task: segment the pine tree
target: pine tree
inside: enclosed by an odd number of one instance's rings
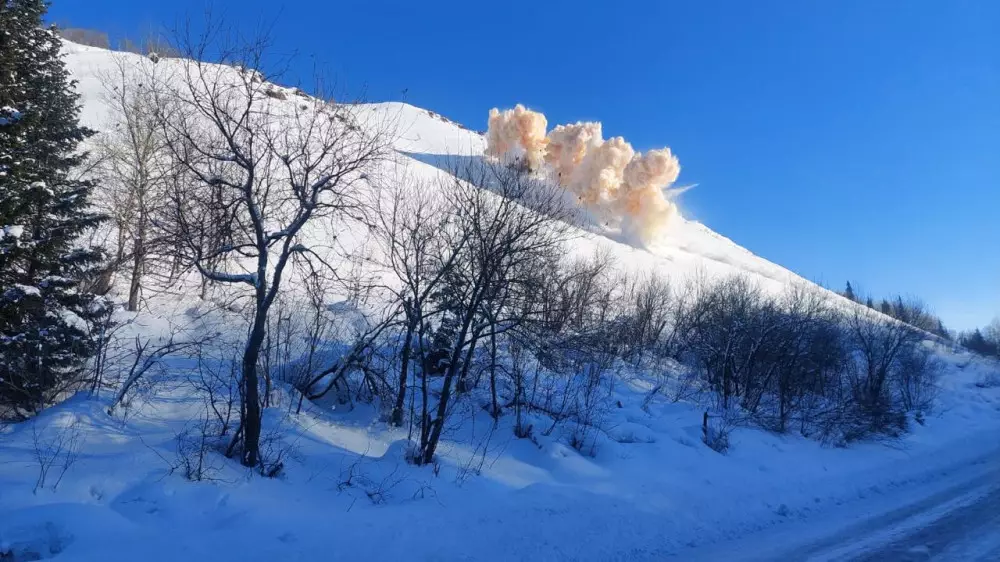
[[[844,297],[852,301],[857,301],[856,295],[852,287],[850,282],[848,281],[846,285],[846,288],[843,294]]]
[[[963,335],[961,339],[961,344],[968,349],[974,352],[984,355],[991,355],[995,354],[996,350],[984,336],[981,330],[977,328],[971,333]]]
[[[952,337],[950,333],[944,325],[942,320],[939,317],[937,320],[937,327],[935,333],[946,340],[951,341]]]
[[[869,296],[866,301],[866,306],[869,308],[874,310],[875,308],[873,301],[873,299]]]
[[[81,289],[81,281],[91,276],[102,258],[100,251],[79,245],[80,236],[102,220],[89,209],[88,199],[94,184],[71,177],[85,157],[77,148],[92,132],[78,124],[78,96],[60,54],[61,41],[53,30],[41,28],[47,5],[41,0],[0,0],[0,106],[0,414],[24,415],[36,411],[79,376],[88,357],[93,353],[93,340],[89,334],[90,324],[109,312],[105,304]]]
[[[892,306],[886,299],[882,299],[880,306],[880,311],[884,314],[888,316],[893,316],[893,311]]]

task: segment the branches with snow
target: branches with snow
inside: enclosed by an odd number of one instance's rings
[[[19,110],[9,106],[0,107],[0,126],[4,126],[13,124],[21,119],[23,115]]]
[[[269,312],[297,259],[325,267],[330,265],[311,249],[303,233],[310,222],[358,219],[367,215],[366,203],[357,194],[371,172],[387,155],[393,130],[358,126],[356,105],[320,102],[302,105],[273,94],[273,87],[257,73],[238,70],[265,68],[268,57],[268,39],[211,44],[218,28],[210,22],[206,34],[181,39],[184,56],[177,76],[162,88],[156,122],[176,171],[167,197],[170,237],[185,265],[198,271],[205,281],[246,286],[254,304],[251,325],[241,363],[244,404],[242,411],[243,463],[249,467],[259,463],[260,411],[257,383],[258,360],[266,333]],[[207,50],[217,53],[223,64],[205,63]]]

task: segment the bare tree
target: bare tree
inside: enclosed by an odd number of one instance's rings
[[[922,341],[921,333],[906,323],[877,314],[865,308],[856,307],[846,318],[847,337],[858,358],[849,372],[853,399],[866,427],[858,427],[855,431],[876,432],[898,421],[904,408],[893,394],[893,381],[899,378],[901,369],[916,367],[913,363],[905,360]]]
[[[260,461],[261,402],[258,387],[258,364],[270,311],[293,260],[324,262],[307,240],[303,229],[315,221],[363,218],[366,203],[359,194],[387,150],[390,131],[371,125],[361,128],[354,105],[319,102],[304,104],[283,101],[267,94],[274,88],[259,70],[268,63],[269,45],[266,37],[251,41],[232,41],[216,27],[198,38],[189,36],[181,41],[184,56],[179,77],[167,85],[167,95],[178,111],[159,119],[169,151],[188,175],[186,185],[171,194],[172,225],[185,261],[211,281],[245,288],[252,300],[252,315],[241,363],[243,402],[241,409],[242,464],[255,467]],[[206,62],[210,54],[217,54],[217,65]]]
[[[756,408],[766,384],[760,370],[765,367],[761,360],[773,344],[778,333],[778,308],[748,277],[738,276],[725,279],[717,283],[702,294],[695,305],[692,314],[697,320],[691,331],[693,357],[703,372],[707,381],[720,399],[719,406],[723,411],[735,406]]]
[[[421,183],[411,184],[405,179],[392,190],[387,190],[379,201],[377,234],[385,257],[384,266],[394,274],[399,284],[387,287],[400,304],[404,319],[404,328],[400,348],[398,386],[390,417],[392,425],[402,425],[409,373],[411,369],[416,336],[423,333],[425,322],[433,318],[438,311],[430,310],[428,304],[453,269],[469,238],[469,232],[454,226],[455,217],[444,198]],[[448,180],[443,180],[446,189]]]
[[[423,380],[420,442],[414,458],[420,464],[431,463],[442,433],[454,392],[465,389],[476,349],[485,341],[493,345],[495,336],[512,330],[540,311],[528,310],[519,305],[535,301],[522,298],[531,291],[526,273],[539,266],[561,248],[568,235],[568,226],[574,218],[559,187],[535,181],[520,168],[493,162],[473,160],[467,166],[457,168],[447,196],[454,219],[452,236],[465,242],[450,271],[445,274],[443,289],[434,293],[432,306],[438,318],[433,329],[419,337]],[[429,408],[427,384],[430,376],[441,376],[437,405]],[[495,353],[491,353],[491,367],[495,365]]]
[[[622,339],[625,357],[639,364],[645,356],[655,354],[660,350],[662,338],[667,335],[671,320],[673,293],[667,280],[654,274],[639,277],[622,276],[618,284],[622,287],[624,308],[622,312],[626,319],[619,334]]]
[[[780,303],[782,311],[782,324],[776,338],[778,345],[770,357],[775,364],[775,373],[771,378],[774,406],[764,422],[765,427],[781,432],[786,431],[794,415],[799,414],[802,428],[806,426],[815,414],[816,396],[828,396],[837,385],[848,360],[838,312],[831,306],[829,298],[821,292],[807,286],[797,285],[787,290]]]
[[[165,98],[156,89],[165,79],[155,65],[145,59],[116,54],[113,58],[114,67],[100,74],[104,89],[103,98],[109,110],[109,124],[105,133],[98,137],[99,170],[105,188],[102,192],[103,202],[111,217],[118,238],[111,267],[128,266],[130,280],[127,310],[137,311],[144,278],[152,256],[160,250],[165,239],[163,230],[157,227],[164,219],[164,204],[170,179],[174,174],[174,164],[169,156],[159,121],[170,116],[167,107],[161,103]]]

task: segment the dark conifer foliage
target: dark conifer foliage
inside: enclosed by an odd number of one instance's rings
[[[40,0],[0,0],[0,109],[0,414],[25,415],[37,410],[78,377],[94,347],[89,328],[96,319],[108,313],[107,306],[85,290],[82,281],[91,278],[103,255],[96,249],[81,246],[81,236],[102,221],[87,205],[94,184],[74,177],[85,157],[79,144],[93,133],[79,124],[79,100],[60,53],[61,42],[55,31],[41,27],[47,4]]]

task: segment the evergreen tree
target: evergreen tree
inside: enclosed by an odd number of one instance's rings
[[[857,301],[857,297],[852,287],[850,282],[848,281],[846,285],[846,288],[843,294],[844,297],[852,301]]]
[[[874,310],[875,308],[873,301],[873,299],[869,296],[866,301],[866,306],[869,308]]]
[[[36,411],[78,377],[94,347],[88,330],[93,321],[108,313],[108,307],[80,288],[82,280],[92,275],[102,256],[98,250],[79,246],[80,235],[97,225],[101,219],[89,209],[88,200],[93,184],[73,178],[71,173],[86,157],[77,148],[92,132],[78,124],[78,96],[60,55],[61,42],[54,30],[41,28],[47,5],[41,0],[0,0],[0,196],[0,414],[24,415]]]
[[[997,351],[995,347],[984,337],[980,329],[977,328],[971,333],[963,335],[960,342],[963,346],[972,351],[984,355],[995,355]]]
[[[897,296],[896,301],[893,306],[893,316],[902,322],[912,325],[913,321],[909,310],[903,302],[901,296]]]
[[[884,314],[888,316],[893,316],[892,306],[886,299],[882,299],[880,306],[880,311]]]
[[[937,327],[935,333],[946,340],[951,340],[952,338],[951,334],[944,325],[942,320],[939,317],[937,320]]]

